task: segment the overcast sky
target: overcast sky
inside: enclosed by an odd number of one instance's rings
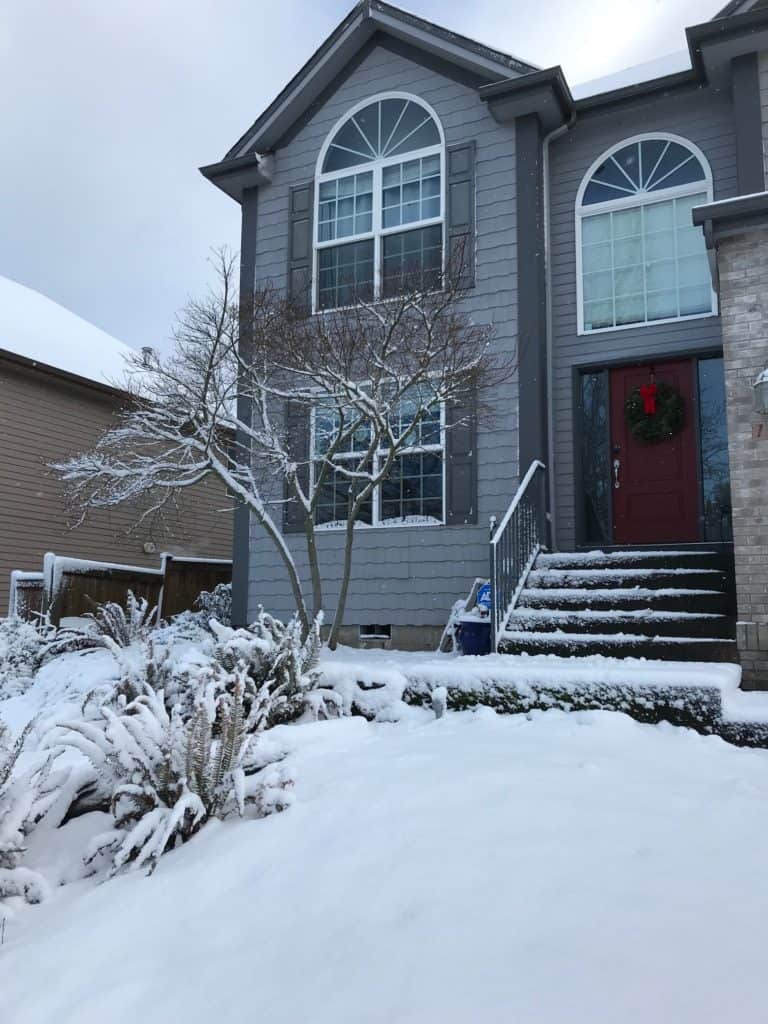
[[[198,175],[197,167],[220,158],[352,7],[350,0],[35,0],[0,0],[0,273],[35,288],[132,345],[164,345],[176,311],[190,294],[200,293],[208,278],[207,255],[211,245],[239,245],[239,207]],[[424,17],[543,66],[561,63],[572,85],[685,47],[684,27],[708,20],[725,0],[409,0],[401,5]]]

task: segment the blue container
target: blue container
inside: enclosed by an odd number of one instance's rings
[[[461,655],[488,655],[491,651],[490,619],[486,618],[465,617],[460,620],[458,638]]]

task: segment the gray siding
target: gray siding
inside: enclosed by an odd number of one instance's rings
[[[574,368],[634,358],[672,356],[721,345],[720,317],[701,318],[670,324],[632,328],[578,336],[577,331],[575,236],[575,205],[577,189],[590,165],[602,152],[623,139],[644,132],[665,131],[677,134],[698,145],[709,161],[713,175],[715,200],[731,197],[737,192],[735,142],[731,104],[729,98],[705,88],[640,99],[619,108],[610,107],[582,116],[570,131],[553,142],[551,149],[551,256],[553,359],[552,387],[553,393],[557,543],[560,549],[567,549],[575,544],[575,490],[573,396]]]
[[[761,106],[762,114],[762,136],[764,171],[767,182],[768,180],[768,52],[763,52],[758,55],[758,64]]]
[[[514,351],[516,324],[515,162],[513,129],[496,124],[473,90],[404,57],[376,48],[277,155],[273,183],[259,190],[256,277],[286,287],[289,189],[313,179],[317,155],[328,132],[350,106],[381,91],[398,90],[420,96],[432,105],[442,123],[448,146],[476,141],[476,286],[469,301],[477,323],[495,323],[499,345],[506,351]],[[515,385],[509,382],[497,392],[494,426],[480,426],[478,441],[478,526],[362,529],[356,542],[355,565],[346,618],[347,625],[381,622],[396,625],[438,625],[444,622],[454,600],[465,594],[476,575],[488,575],[488,516],[504,511],[514,491],[517,475],[517,398]],[[251,525],[250,610],[262,603],[279,616],[291,613],[292,605],[288,582],[273,547],[256,524]],[[339,579],[342,534],[331,531],[320,536],[327,613],[332,614]],[[290,539],[299,566],[306,569],[302,537]]]

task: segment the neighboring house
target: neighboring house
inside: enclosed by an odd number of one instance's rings
[[[768,424],[752,408],[752,382],[768,361],[768,326],[763,305],[768,287],[768,229],[750,230],[767,212],[762,139],[768,132],[768,10],[763,2],[730,3],[713,21],[687,29],[688,52],[572,90],[559,67],[539,69],[377,0],[360,2],[220,163],[201,169],[206,177],[243,206],[242,294],[267,279],[297,296],[311,286],[313,316],[342,303],[351,287],[376,297],[404,268],[437,266],[456,237],[468,244],[474,272],[466,307],[477,322],[493,323],[499,350],[518,355],[518,377],[495,394],[495,423],[482,425],[460,456],[460,474],[449,440],[432,457],[439,470],[414,474],[398,505],[378,501],[374,527],[359,532],[346,627],[351,642],[375,626],[398,646],[434,644],[455,600],[465,595],[476,577],[492,578],[496,603],[492,620],[503,649],[735,658],[731,589],[734,541],[740,617],[739,644],[747,682],[758,682],[768,649],[768,534],[763,507],[768,499]],[[290,612],[289,588],[269,539],[242,513],[236,526],[234,604],[242,621],[262,602],[280,615]],[[524,534],[521,512],[509,508],[519,483],[536,459],[547,469],[534,469],[522,500],[537,528]],[[326,566],[341,549],[342,535],[330,529],[321,538]],[[432,524],[404,524],[428,499]],[[495,564],[489,569],[489,518],[496,517]],[[652,417],[666,431],[661,439],[645,438]],[[743,234],[720,243],[726,220]],[[540,544],[562,554],[540,557],[527,576]],[[526,585],[510,619],[507,606],[521,583]],[[720,278],[711,247],[720,244]],[[599,557],[584,554],[595,548],[616,550]],[[512,539],[528,546],[513,558]]]
[[[0,616],[7,612],[11,570],[40,571],[45,553],[157,568],[161,550],[184,555],[229,558],[232,534],[230,502],[222,486],[210,482],[200,487],[160,524],[149,522],[128,533],[136,518],[135,510],[127,507],[92,513],[86,522],[71,531],[67,523],[77,515],[65,506],[62,484],[47,469],[49,463],[90,449],[125,402],[126,359],[134,350],[40,294],[0,276]]]

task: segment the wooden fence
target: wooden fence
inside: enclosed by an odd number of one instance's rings
[[[81,616],[93,610],[95,605],[111,601],[124,605],[127,591],[131,590],[136,596],[146,598],[152,606],[157,606],[159,618],[166,618],[186,610],[192,610],[201,591],[214,589],[217,584],[231,582],[232,564],[227,560],[188,558],[162,554],[160,568],[156,569],[62,557],[49,552],[44,558],[43,572],[37,573],[15,571],[11,575],[10,612],[26,619],[32,619],[48,610],[52,624],[59,625],[62,619]]]

